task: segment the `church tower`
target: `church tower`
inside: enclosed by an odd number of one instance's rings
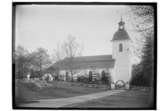
[[[129,87],[129,83],[131,78],[131,68],[130,55],[129,57],[130,53],[130,47],[129,42],[130,44],[130,38],[126,30],[125,29],[125,23],[122,19],[121,17],[121,21],[118,24],[118,29],[115,33],[112,40],[111,39],[112,43],[112,53],[113,57],[115,60],[115,64],[112,76],[113,76],[113,78],[115,86],[117,85],[117,83],[121,81],[125,86]]]

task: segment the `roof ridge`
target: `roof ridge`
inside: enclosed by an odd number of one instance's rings
[[[96,55],[84,56],[77,56],[73,58],[87,57],[98,57],[109,56],[113,56],[111,54],[109,55]]]

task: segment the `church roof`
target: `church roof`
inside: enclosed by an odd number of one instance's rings
[[[121,17],[121,21],[118,23],[119,27],[117,31],[115,33],[113,37],[112,41],[119,40],[130,40],[130,38],[124,27],[125,23],[122,19]]]
[[[66,58],[56,63],[55,63],[53,67],[58,67],[63,70],[64,69],[69,69],[69,67],[72,67],[74,69],[83,69],[98,68],[110,68],[114,67],[115,59],[112,58],[112,55],[99,55],[97,56],[83,56],[77,57],[70,59],[71,58]]]
[[[116,31],[113,37],[112,41],[117,40],[130,40],[129,36],[125,29],[118,29],[118,31]]]

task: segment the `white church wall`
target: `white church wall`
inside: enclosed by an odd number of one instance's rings
[[[106,71],[105,72],[110,74],[111,79],[113,79],[113,74],[114,76],[113,72],[114,74],[113,69],[114,68],[95,68],[91,69],[93,68],[90,68],[86,69],[78,69],[74,70],[75,74],[73,75],[73,79],[77,79],[80,75],[81,76],[89,77],[89,72],[92,71],[93,77],[97,79],[95,80],[100,80],[102,76],[102,71]],[[65,70],[60,70],[60,77],[61,75],[60,79],[66,81],[66,72],[68,72],[68,74],[71,78],[72,76],[70,72],[71,71]]]
[[[115,77],[115,75],[114,68],[109,68],[110,79],[112,83],[113,81],[114,83]]]
[[[113,70],[114,74],[114,82],[118,81],[119,80],[123,80],[125,82],[129,82],[131,78],[131,63],[129,55],[130,51],[129,53],[129,41],[127,40],[124,40],[120,41],[113,41],[112,45],[113,49],[112,54],[114,59],[116,59],[115,63],[114,72]],[[123,45],[123,49],[121,53],[119,50],[119,44],[122,44]]]

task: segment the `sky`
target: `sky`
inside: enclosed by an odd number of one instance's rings
[[[16,47],[20,45],[27,49],[31,52],[40,47],[47,49],[49,54],[54,54],[54,49],[56,49],[57,45],[61,45],[65,41],[69,35],[76,37],[77,42],[83,47],[82,54],[83,56],[100,55],[105,55],[112,54],[112,45],[111,41],[114,33],[118,30],[118,23],[122,17],[125,23],[125,27],[132,40],[136,37],[141,36],[133,30],[133,26],[131,22],[133,18],[128,14],[129,8],[128,6],[120,5],[104,5],[106,6],[100,5],[101,6],[93,5],[94,6],[88,5],[18,5],[16,8],[15,41]]]

